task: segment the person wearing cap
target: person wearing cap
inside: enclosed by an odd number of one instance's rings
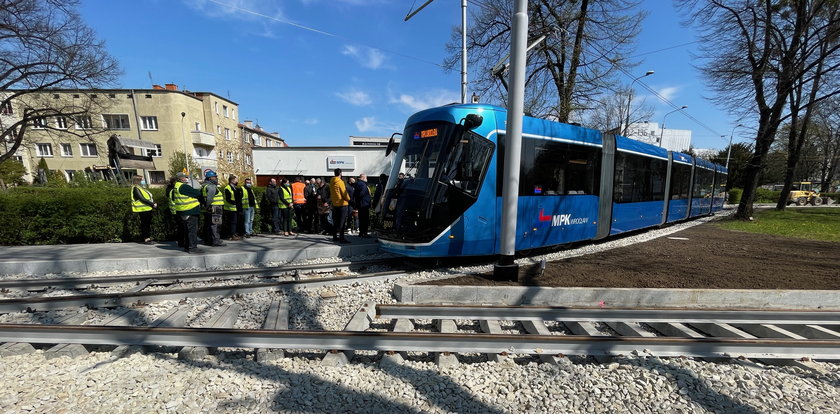
[[[151,230],[152,210],[157,208],[157,205],[154,201],[151,193],[142,187],[147,185],[142,176],[136,175],[133,178],[133,183],[131,195],[132,205],[132,211],[139,214],[141,236],[144,244],[152,244],[151,235]]]
[[[201,213],[201,207],[198,198],[201,197],[201,192],[195,189],[188,184],[189,179],[185,173],[181,172],[176,174],[177,181],[173,192],[173,196],[176,212],[183,223],[184,249],[186,253],[200,253],[204,250],[197,248],[197,243],[198,217]]]
[[[216,172],[212,170],[205,171],[205,180],[201,188],[204,217],[204,231],[203,231],[205,243],[210,246],[223,246],[224,244],[221,240],[219,232],[219,228],[222,222],[222,214],[224,202],[224,198],[222,193],[218,188],[218,177]]]

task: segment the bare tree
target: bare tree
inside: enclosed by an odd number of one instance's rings
[[[3,0],[0,5],[0,107],[5,116],[0,117],[0,138],[5,144],[0,154],[0,162],[12,156],[22,144],[26,131],[36,125],[40,126],[47,117],[65,118],[77,125],[86,123],[86,117],[100,105],[88,95],[95,94],[94,88],[113,85],[120,73],[117,62],[107,53],[103,42],[97,40],[94,31],[86,26],[76,11],[78,0]],[[78,90],[78,95],[85,95],[85,99],[54,99],[48,91],[56,89]],[[86,135],[92,134],[91,128],[71,129],[62,132]],[[56,126],[43,125],[49,130]]]
[[[834,76],[839,66],[837,36],[838,20],[836,0],[801,0],[781,2],[774,0],[677,0],[689,17],[689,22],[700,29],[704,61],[701,65],[703,74],[716,93],[715,101],[746,118],[757,118],[757,130],[753,155],[744,172],[744,192],[736,214],[737,218],[747,220],[752,216],[754,198],[759,176],[769,150],[782,122],[791,116],[789,100],[801,88],[803,100],[796,104],[797,111],[805,111],[811,106],[840,92],[837,88],[822,89],[813,85],[816,73],[826,77]]]
[[[529,43],[545,36],[544,40],[529,54],[526,81],[526,110],[535,116],[547,117],[568,123],[575,113],[595,106],[601,93],[608,91],[615,92],[617,70],[631,68],[636,64],[627,59],[646,14],[637,7],[640,2],[635,0],[601,0],[597,1],[535,0],[529,6]],[[512,0],[500,0],[482,3],[480,10],[474,14],[474,22],[469,30],[467,44],[470,64],[478,77],[472,82],[478,94],[489,97],[489,101],[504,105],[506,92],[501,83],[490,71],[498,62],[506,60],[509,49],[511,33]],[[460,27],[446,47],[450,55],[445,62],[445,67],[454,68],[460,60]]]
[[[587,116],[581,120],[581,124],[590,128],[608,131],[614,131],[625,134],[622,130],[630,131],[629,125],[640,122],[650,120],[655,110],[643,100],[630,101],[630,90],[625,90],[613,94],[602,96],[602,99],[595,102],[591,110],[586,112]],[[628,102],[630,102],[630,106],[628,110]]]
[[[816,115],[816,126],[814,129],[814,141],[816,148],[816,155],[821,183],[821,192],[826,192],[830,191],[831,184],[837,175],[840,168],[840,98],[834,97],[820,105]]]

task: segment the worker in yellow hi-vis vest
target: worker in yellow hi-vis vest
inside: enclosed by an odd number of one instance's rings
[[[152,244],[151,235],[151,229],[152,211],[157,208],[157,204],[154,202],[152,194],[143,187],[146,183],[142,176],[136,175],[133,178],[133,183],[131,195],[132,205],[132,211],[139,214],[141,237],[144,244]]]

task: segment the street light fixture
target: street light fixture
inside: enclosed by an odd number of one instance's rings
[[[732,141],[734,133],[734,131],[736,128],[744,126],[743,124],[739,124],[734,127],[733,128],[730,135],[729,143],[728,147],[727,156],[725,168],[728,170],[728,167],[730,159],[732,145]]]
[[[664,134],[665,126],[665,118],[672,113],[680,111],[689,107],[687,105],[683,105],[680,109],[676,109],[665,114],[663,117],[662,127],[660,133],[659,147],[661,147]]]
[[[629,125],[630,121],[631,105],[633,93],[633,84],[640,79],[647,76],[654,74],[654,70],[649,70],[644,74],[633,79],[630,85],[628,95],[628,100],[627,111],[625,121],[625,127],[622,135],[626,137],[629,132]]]

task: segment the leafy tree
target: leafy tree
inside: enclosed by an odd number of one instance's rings
[[[636,65],[627,58],[646,14],[638,9],[639,0],[581,0],[577,1],[555,0],[534,0],[529,3],[529,43],[546,36],[540,45],[531,51],[528,58],[526,82],[526,112],[536,116],[552,118],[562,122],[569,122],[575,113],[585,108],[595,108],[600,94],[607,92],[621,92],[615,88],[617,72],[621,69],[627,69]],[[490,70],[499,62],[506,59],[510,47],[513,0],[483,2],[473,17],[473,23],[468,32],[467,44],[471,73],[480,74],[472,83],[479,95],[490,97],[489,101],[505,105],[507,92]],[[446,45],[449,56],[444,62],[446,67],[453,68],[459,64],[461,56],[460,29],[455,29],[452,40]]]
[[[755,193],[768,153],[782,122],[807,111],[809,107],[840,92],[840,84],[827,80],[836,76],[840,62],[840,42],[836,42],[840,28],[840,15],[837,0],[807,0],[789,1],[767,0],[678,0],[687,16],[687,22],[699,28],[704,61],[699,65],[709,84],[716,93],[714,100],[745,118],[757,118],[757,129],[753,156],[744,169],[744,192],[735,217],[747,221],[752,215]],[[822,88],[814,82],[821,78],[832,87]]]
[[[25,183],[24,176],[27,173],[23,164],[13,159],[7,159],[7,160],[0,162],[0,185],[2,188],[6,188],[11,185],[21,185]]]
[[[750,158],[753,151],[750,145],[745,143],[732,143],[731,153],[727,148],[720,151],[713,157],[712,161],[720,165],[726,165],[727,159],[727,155],[729,155],[729,170],[727,178],[727,190],[733,188],[743,188],[744,184],[743,172]]]
[[[194,161],[191,154],[186,154],[181,151],[175,151],[170,160],[168,173],[169,172],[170,177],[174,177],[178,172],[188,171],[190,177],[200,177],[202,173],[200,165]]]
[[[6,160],[14,154],[22,144],[27,131],[34,123],[49,117],[64,117],[76,123],[85,122],[84,117],[102,110],[94,99],[53,99],[48,91],[52,89],[77,89],[79,95],[88,95],[81,91],[114,84],[120,72],[117,63],[106,51],[104,43],[96,39],[94,31],[85,25],[77,11],[79,0],[3,0],[0,4],[0,90],[0,107],[12,115],[0,119],[0,140],[9,143],[0,153],[0,161]],[[61,131],[82,136],[87,136],[97,131],[69,129]],[[47,133],[57,126],[49,123],[46,127]]]

